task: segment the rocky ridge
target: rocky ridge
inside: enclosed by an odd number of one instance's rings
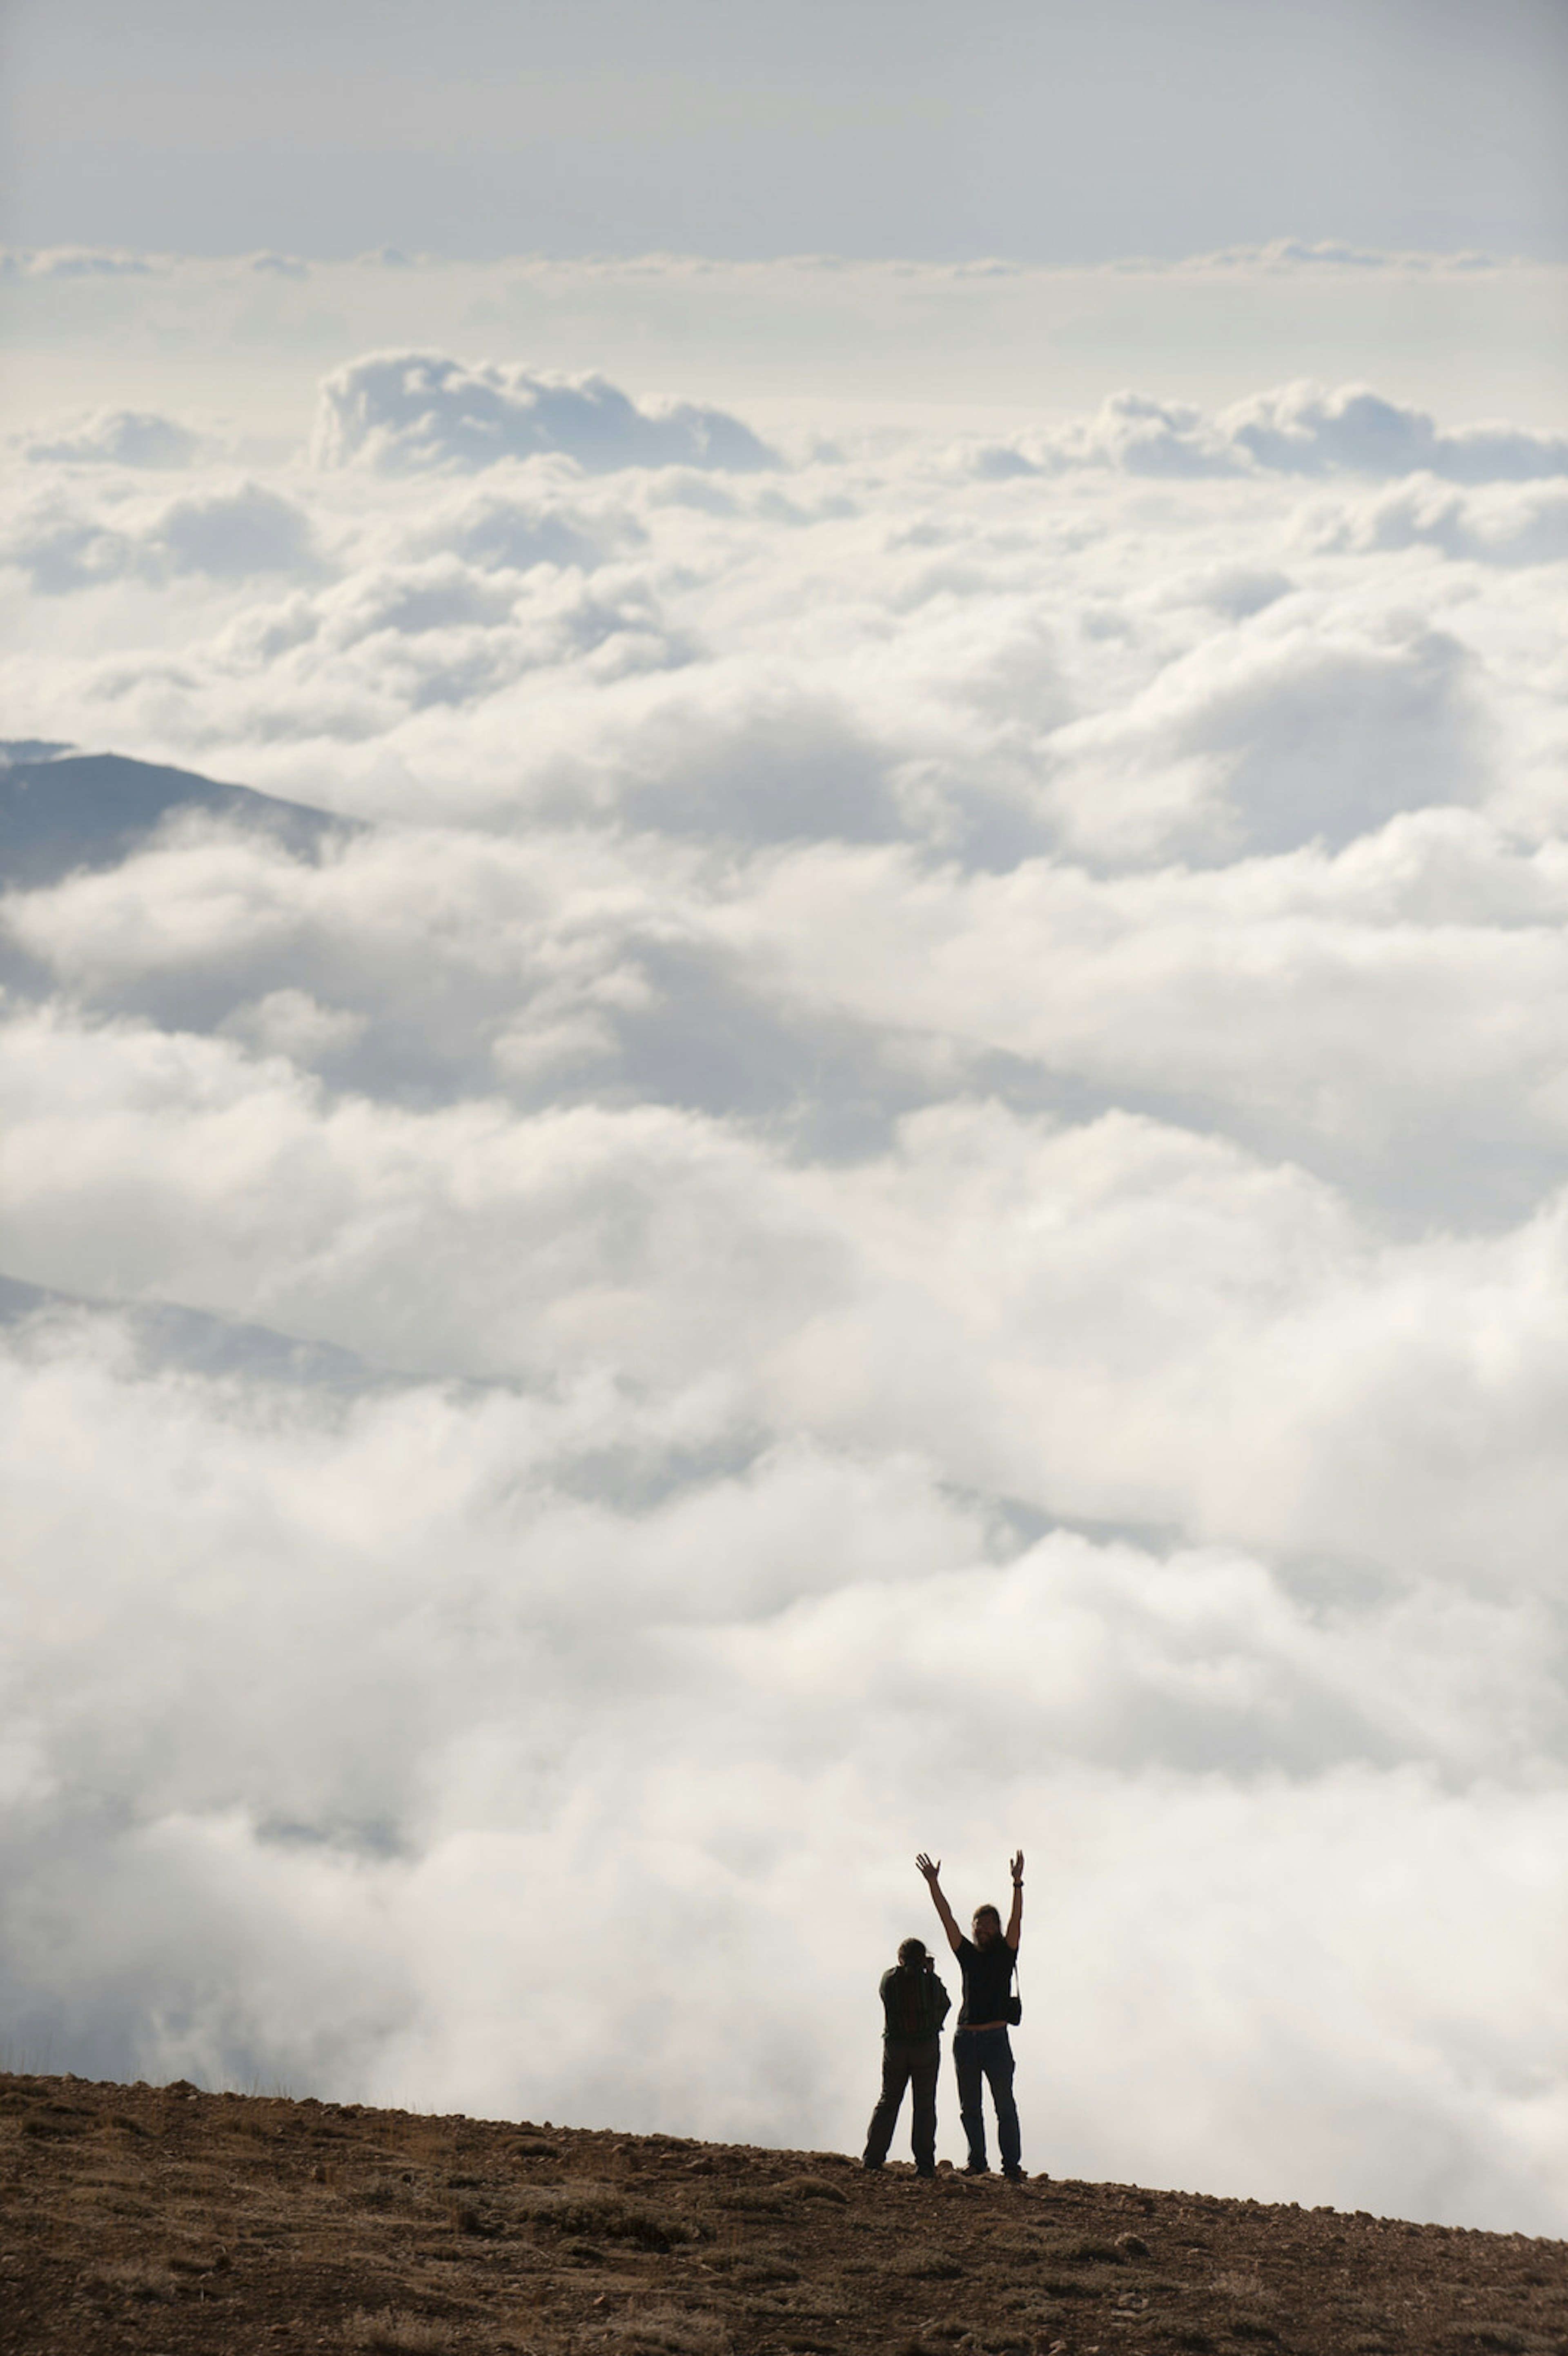
[[[1035,2178],[1020,2186],[942,2172],[931,2182],[895,2164],[873,2176],[845,2157],[321,2103],[16,2074],[0,2077],[0,2350],[19,2356],[197,2356],[328,2349],[449,2356],[1109,2356],[1116,2351],[1299,2351],[1299,2356],[1458,2356],[1467,2350],[1568,2356],[1568,2244],[1196,2194]]]

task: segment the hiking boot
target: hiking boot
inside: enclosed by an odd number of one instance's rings
[[[1019,2166],[1006,2166],[1001,2172],[1008,2181],[1019,2182],[1028,2180],[1028,2172]]]
[[[880,2172],[884,2165],[884,2161],[868,2157],[863,2158],[861,2164],[862,2169],[868,2172]]]
[[[960,2172],[966,2177],[980,2177],[989,2175],[991,2171],[987,2162],[969,2160]]]

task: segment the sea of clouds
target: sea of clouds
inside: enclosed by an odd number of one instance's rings
[[[293,834],[181,800],[127,854],[112,817],[3,900],[4,1475],[19,1575],[4,1589],[0,2007],[23,2062],[855,2149],[876,2087],[879,1976],[900,1935],[934,1928],[912,1857],[932,1847],[960,1910],[1001,1894],[1013,1846],[1029,1857],[1019,2063],[1029,2166],[1558,2232],[1568,2179],[1563,1547],[1568,1474],[1568,436],[1493,422],[1448,425],[1365,386],[1278,385],[1214,410],[1121,392],[1091,413],[1019,432],[772,435],[710,403],[646,402],[602,377],[400,348],[328,372],[311,446],[261,462],[209,419],[123,408],[51,416],[14,435],[0,532],[5,735],[137,756],[314,806],[335,823]]]

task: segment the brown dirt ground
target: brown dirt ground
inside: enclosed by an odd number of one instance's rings
[[[293,2101],[15,2075],[0,2077],[0,2351],[78,2356],[366,2351],[409,2356],[950,2356],[960,2348],[991,2356],[1110,2356],[1114,2351],[1302,2351],[1302,2356],[1484,2351],[1568,2356],[1568,2244],[1313,2210],[1071,2181],[919,2180],[906,2165],[869,2177],[846,2158]]]

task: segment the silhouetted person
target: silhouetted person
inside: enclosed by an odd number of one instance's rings
[[[1022,2180],[1019,2125],[1013,2093],[1014,2062],[1008,2034],[1008,2020],[1019,2016],[1010,1990],[1021,1931],[1024,1858],[1020,1849],[1010,1862],[1014,1901],[1005,1933],[998,1911],[989,1904],[977,1909],[972,1917],[973,1941],[963,1936],[939,1884],[940,1864],[923,1852],[916,1858],[962,1971],[964,1994],[953,2046],[962,2121],[969,2147],[965,2175],[988,2174],[982,2087],[988,2083],[993,2099],[1003,2173],[1009,2180]]]
[[[923,1940],[912,1936],[900,1944],[897,1965],[883,1974],[880,1987],[884,2014],[882,2088],[869,2124],[862,2166],[868,2169],[880,2169],[885,2162],[906,2085],[912,2094],[912,2147],[917,2173],[927,2178],[935,2174],[936,2089],[941,2060],[940,2033],[951,2002]]]

